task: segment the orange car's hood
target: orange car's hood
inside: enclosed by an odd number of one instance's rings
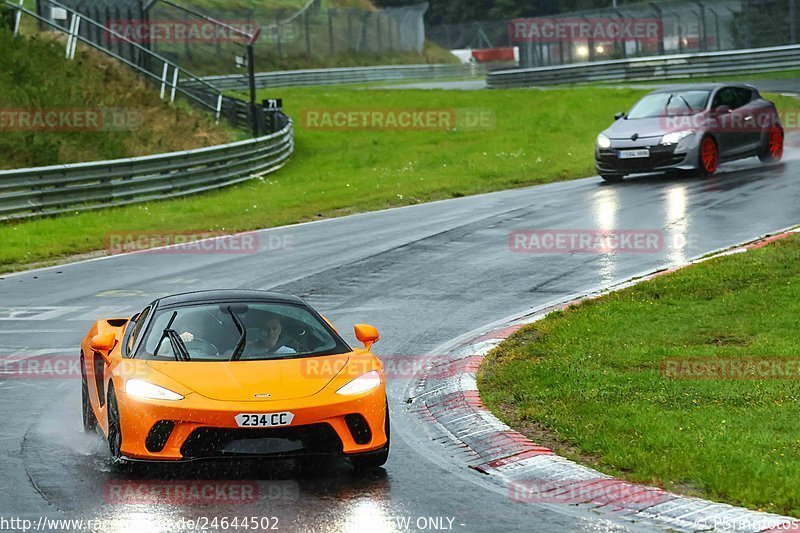
[[[321,391],[341,370],[347,363],[350,354],[340,354],[320,357],[283,359],[258,361],[206,362],[147,361],[151,367],[207,398],[224,401],[261,401],[294,399],[313,395]]]

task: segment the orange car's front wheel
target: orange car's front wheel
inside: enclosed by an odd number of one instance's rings
[[[119,409],[115,393],[112,385],[109,390],[108,401],[108,442],[110,459],[113,467],[121,467],[127,465],[127,461],[124,458],[121,451],[122,440],[122,436]]]
[[[89,396],[87,377],[86,376],[85,360],[81,356],[82,399],[82,415],[83,429],[85,433],[95,433],[97,425],[97,420],[92,407]]]

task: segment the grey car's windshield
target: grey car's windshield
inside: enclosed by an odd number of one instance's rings
[[[274,303],[236,303],[232,302],[172,307],[158,311],[154,316],[143,341],[139,346],[136,357],[162,360],[205,361],[254,360],[325,355],[349,352],[349,347],[316,315],[303,306]]]
[[[703,110],[707,105],[710,95],[710,91],[704,90],[689,90],[672,92],[656,93],[650,94],[642,98],[631,110],[627,115],[627,119],[637,119],[690,114]]]

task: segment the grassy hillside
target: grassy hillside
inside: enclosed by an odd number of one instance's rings
[[[209,114],[184,106],[171,107],[159,99],[158,91],[127,68],[92,51],[79,47],[75,61],[64,60],[64,43],[50,36],[31,36],[14,39],[9,31],[0,28],[0,116],[0,168],[15,168],[128,157],[208,146],[231,141],[234,134],[224,127],[215,125]],[[33,126],[19,125],[19,116],[24,113],[38,113],[44,110],[66,112],[73,117],[94,113],[104,118],[84,128],[73,123],[72,127],[33,131]],[[108,123],[111,117],[124,120],[124,125]]]

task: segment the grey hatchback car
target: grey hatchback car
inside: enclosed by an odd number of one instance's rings
[[[756,88],[746,84],[725,84],[717,83],[675,87],[655,91],[643,97],[626,113],[618,113],[613,124],[598,135],[595,146],[595,158],[597,171],[604,180],[612,182],[620,181],[626,174],[677,170],[697,170],[706,175],[714,174],[721,162],[757,156],[764,162],[780,160],[783,154],[784,131],[774,104],[762,98]]]

